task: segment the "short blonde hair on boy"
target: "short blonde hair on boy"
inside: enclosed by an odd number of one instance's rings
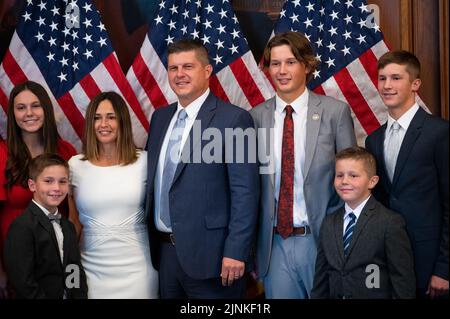
[[[336,162],[340,160],[347,159],[352,159],[356,161],[363,161],[363,165],[369,177],[376,176],[376,161],[374,156],[368,151],[362,147],[350,147],[340,151],[336,155]]]

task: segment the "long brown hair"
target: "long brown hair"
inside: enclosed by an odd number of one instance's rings
[[[39,131],[41,144],[43,144],[45,153],[56,153],[57,149],[58,133],[52,103],[46,89],[38,83],[31,81],[26,82],[16,85],[11,92],[9,98],[7,114],[7,135],[8,157],[5,173],[6,177],[6,187],[10,188],[15,184],[19,184],[27,188],[28,171],[30,162],[32,158],[30,153],[22,137],[22,131],[16,121],[14,113],[14,101],[17,95],[27,90],[36,95],[44,112],[44,122],[42,127]]]
[[[117,118],[118,126],[118,131],[116,143],[117,154],[120,165],[127,165],[133,163],[137,160],[137,150],[133,140],[131,121],[129,112],[126,103],[120,95],[115,92],[110,91],[101,93],[94,97],[87,107],[85,119],[86,120],[85,133],[83,147],[84,160],[88,160],[90,161],[99,159],[100,146],[96,136],[94,125],[96,112],[99,105],[102,101],[107,100],[111,103]]]
[[[285,45],[289,46],[293,54],[298,61],[305,64],[305,66],[309,69],[309,73],[307,75],[307,83],[311,78],[318,65],[318,62],[314,54],[313,48],[310,42],[302,33],[292,31],[288,31],[282,33],[276,34],[267,44],[264,50],[263,55],[263,64],[265,68],[269,67],[271,58],[271,49],[280,46]]]

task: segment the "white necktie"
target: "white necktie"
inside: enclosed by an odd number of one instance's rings
[[[391,181],[393,181],[393,177],[401,143],[400,138],[400,134],[399,132],[401,127],[397,121],[394,121],[390,129],[388,137],[386,150],[385,157],[385,163],[388,175]]]

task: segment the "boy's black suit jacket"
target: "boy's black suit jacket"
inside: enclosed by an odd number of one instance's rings
[[[11,225],[8,233],[4,251],[4,261],[9,281],[15,291],[17,298],[53,298],[63,298],[65,290],[68,299],[87,298],[87,288],[85,272],[81,264],[81,260],[75,228],[72,223],[63,217],[60,222],[64,237],[63,246],[64,255],[62,264],[55,232],[50,220],[45,213],[32,201],[23,214],[16,219]],[[72,287],[79,280],[79,288]],[[79,278],[76,272],[74,268],[79,270]]]

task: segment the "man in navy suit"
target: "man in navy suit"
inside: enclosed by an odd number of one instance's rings
[[[206,50],[200,42],[189,40],[180,40],[168,46],[168,78],[170,86],[178,98],[178,102],[155,111],[152,117],[147,147],[148,153],[148,187],[147,208],[150,213],[150,232],[153,264],[159,271],[161,298],[241,298],[245,292],[244,273],[248,267],[256,228],[259,181],[256,158],[250,163],[247,150],[250,143],[255,143],[256,137],[251,134],[245,140],[243,149],[236,149],[237,135],[228,139],[224,138],[226,129],[242,130],[253,129],[253,120],[247,111],[218,99],[209,91],[209,80],[212,70]],[[231,157],[227,152],[230,148],[234,151]]]
[[[414,254],[417,289],[417,297],[428,296],[432,298],[447,295],[449,288],[449,191],[449,123],[442,119],[432,116],[419,107],[415,101],[415,95],[420,86],[420,62],[412,53],[405,51],[392,51],[382,56],[378,62],[378,90],[388,110],[388,121],[366,138],[366,148],[374,154],[378,163],[377,168],[380,181],[374,193],[378,200],[391,209],[400,213],[405,219]]]

